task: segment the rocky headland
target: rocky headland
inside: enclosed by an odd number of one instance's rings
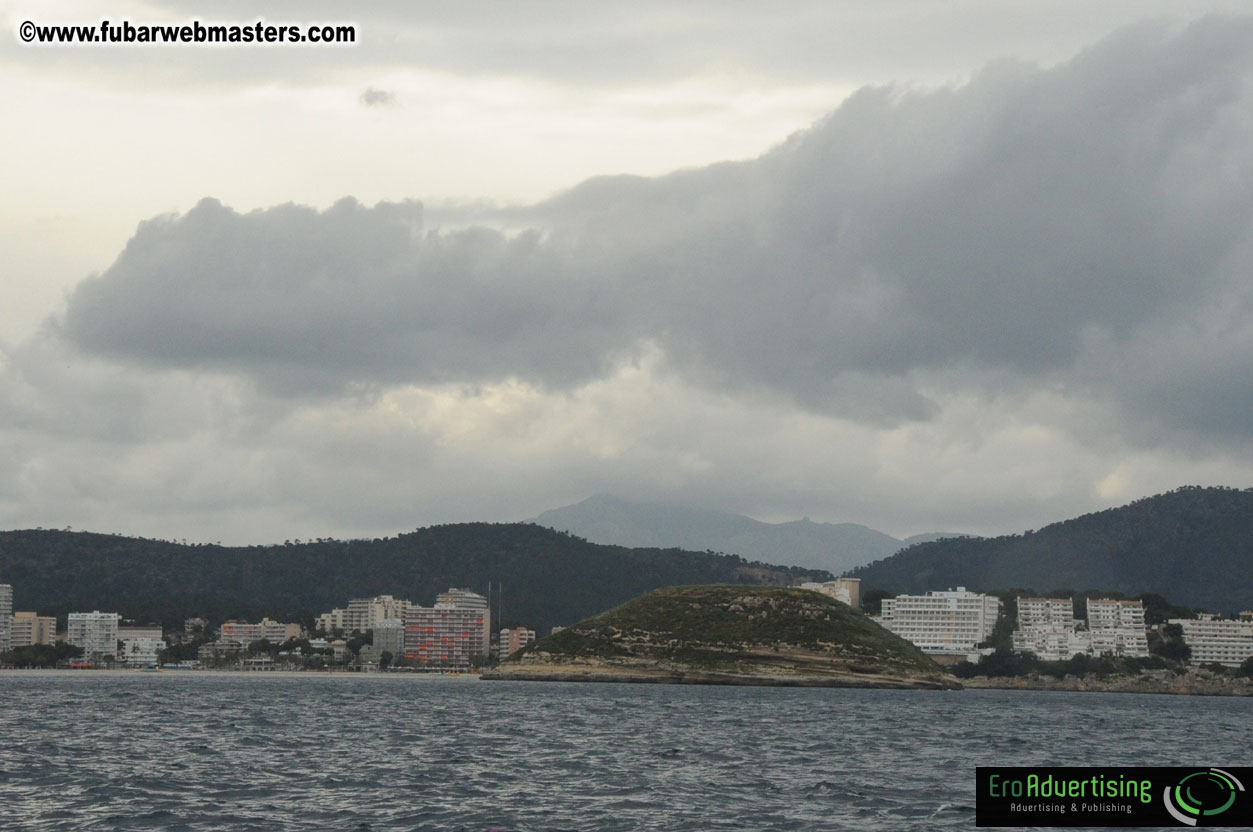
[[[860,612],[820,593],[796,588],[715,585],[674,587],[656,590],[539,641],[482,675],[484,679],[507,680],[644,682],[657,683],[939,689],[961,688],[960,683],[914,646],[879,626]]]

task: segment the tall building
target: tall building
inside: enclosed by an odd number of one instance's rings
[[[388,595],[382,595],[371,598],[351,599],[346,609],[336,608],[316,618],[315,629],[328,633],[339,631],[350,634],[354,632],[364,633],[375,628],[380,621],[395,620],[403,620],[406,611],[412,606],[411,602]]]
[[[487,656],[490,648],[490,615],[486,598],[467,589],[451,589],[438,595],[434,607],[413,606],[408,609],[405,616],[405,658],[425,667],[463,671],[469,669],[472,663]]]
[[[1149,656],[1143,606],[1140,601],[1087,598],[1088,630],[1091,641],[1091,653],[1097,656],[1144,657]]]
[[[377,620],[373,626],[373,646],[379,655],[385,651],[392,654],[394,660],[404,655],[404,620],[399,618],[390,618]]]
[[[56,618],[51,616],[40,616],[35,612],[15,612],[12,617],[11,649],[36,645],[49,645],[54,642],[56,634]]]
[[[85,658],[93,661],[97,661],[107,656],[116,656],[118,651],[117,636],[121,616],[115,613],[103,613],[96,611],[89,613],[69,613],[68,618],[66,640],[69,644],[83,649]]]
[[[8,584],[0,584],[0,652],[6,652],[12,648],[13,587]]]
[[[925,652],[937,654],[958,654],[971,652],[991,635],[1000,613],[1000,600],[994,596],[966,591],[965,587],[959,587],[955,590],[929,592],[920,596],[904,595],[882,600],[882,613],[878,622],[887,629],[913,643]]]

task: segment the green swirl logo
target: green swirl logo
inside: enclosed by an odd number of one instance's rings
[[[1204,820],[1224,813],[1234,805],[1237,792],[1246,791],[1241,782],[1230,773],[1216,768],[1212,768],[1187,775],[1174,786],[1165,786],[1163,798],[1167,811],[1180,823],[1191,826],[1211,825]]]

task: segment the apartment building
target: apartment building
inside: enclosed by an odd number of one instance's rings
[[[968,654],[991,635],[1000,614],[1001,603],[997,597],[967,591],[964,586],[953,590],[928,592],[924,595],[903,595],[883,600],[879,623],[887,629],[913,643],[925,652],[936,654]]]
[[[117,636],[121,616],[116,613],[105,613],[94,611],[90,613],[69,613],[67,623],[66,642],[83,650],[85,658],[91,661],[98,661],[107,656],[116,656],[118,651]]]
[[[299,624],[283,623],[272,621],[268,617],[255,624],[245,622],[231,621],[224,623],[220,628],[218,641],[224,643],[232,643],[245,646],[262,639],[277,645],[294,638],[300,638],[303,632],[302,628]]]
[[[856,608],[860,608],[860,586],[861,580],[857,578],[841,578],[835,580],[823,582],[806,582],[801,584],[801,588],[816,591],[834,598],[849,606]]]
[[[352,599],[346,608],[337,608],[316,618],[316,629],[329,633],[340,631],[347,633],[360,632],[364,633],[375,628],[381,620],[403,620],[406,612],[413,604],[407,600],[394,598],[390,595],[381,595],[371,598]]]
[[[26,611],[22,611],[13,613],[11,631],[11,649],[37,645],[50,645],[55,641],[56,633],[56,618],[51,616],[39,616],[36,612]]]
[[[8,584],[0,584],[0,652],[6,652],[12,648],[13,587]]]
[[[1088,598],[1086,603],[1088,618],[1088,633],[1091,640],[1091,654],[1098,656],[1133,657],[1145,657],[1149,655],[1143,605],[1138,601]]]
[[[404,622],[402,618],[387,618],[376,621],[371,629],[373,630],[373,647],[380,656],[383,652],[389,652],[395,659],[404,655]]]
[[[6,653],[13,648],[13,587],[9,584],[0,584],[0,653]]]
[[[1074,630],[1077,623],[1074,614],[1073,598],[1064,598],[1017,597],[1016,601],[1017,609],[1017,629],[1025,630],[1040,627],[1058,625],[1067,626]]]
[[[504,628],[499,631],[499,653],[502,658],[509,656],[536,640],[536,632],[532,629],[519,627],[517,628]]]
[[[1073,598],[1059,598],[1021,597],[1016,598],[1017,614],[1017,624],[1012,636],[1012,647],[1017,652],[1029,652],[1046,661],[1061,661],[1091,651],[1091,641],[1087,633],[1078,630],[1078,622],[1074,616]]]
[[[433,607],[412,606],[408,609],[405,616],[404,656],[424,667],[461,671],[467,671],[474,661],[487,656],[490,648],[490,615],[486,598],[467,589],[453,589],[438,595]]]
[[[1179,625],[1183,630],[1184,641],[1191,650],[1191,664],[1215,663],[1228,666],[1238,666],[1253,655],[1253,620],[1225,620],[1210,616],[1192,619],[1172,619],[1167,623]]]
[[[121,644],[117,657],[119,661],[129,667],[157,667],[160,654],[167,646],[163,638],[154,638],[150,636],[130,636],[120,639]]]

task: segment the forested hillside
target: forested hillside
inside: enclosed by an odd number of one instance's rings
[[[0,532],[0,582],[14,585],[14,608],[64,616],[68,611],[117,611],[129,618],[174,624],[193,614],[220,621],[233,616],[255,620],[264,615],[281,620],[305,620],[357,597],[390,594],[429,606],[436,593],[456,585],[486,594],[488,581],[503,584],[503,621],[527,624],[546,634],[553,625],[574,623],[655,588],[680,584],[725,583],[787,584],[808,572],[750,563],[736,556],[676,550],[636,549],[596,545],[570,535],[529,524],[462,524],[431,527],[389,538],[350,541],[328,540],[272,546],[236,547],[186,544],[80,532],[35,530]]]
[[[974,590],[1032,587],[1043,592],[1057,587],[1078,590],[1097,588],[1129,594],[1157,593],[1189,606],[1227,612],[1253,608],[1253,489],[1186,487],[1124,506],[1083,516],[1017,535],[977,539],[948,539],[919,544],[849,573],[862,579],[863,594],[874,588],[913,593],[962,585]]]

